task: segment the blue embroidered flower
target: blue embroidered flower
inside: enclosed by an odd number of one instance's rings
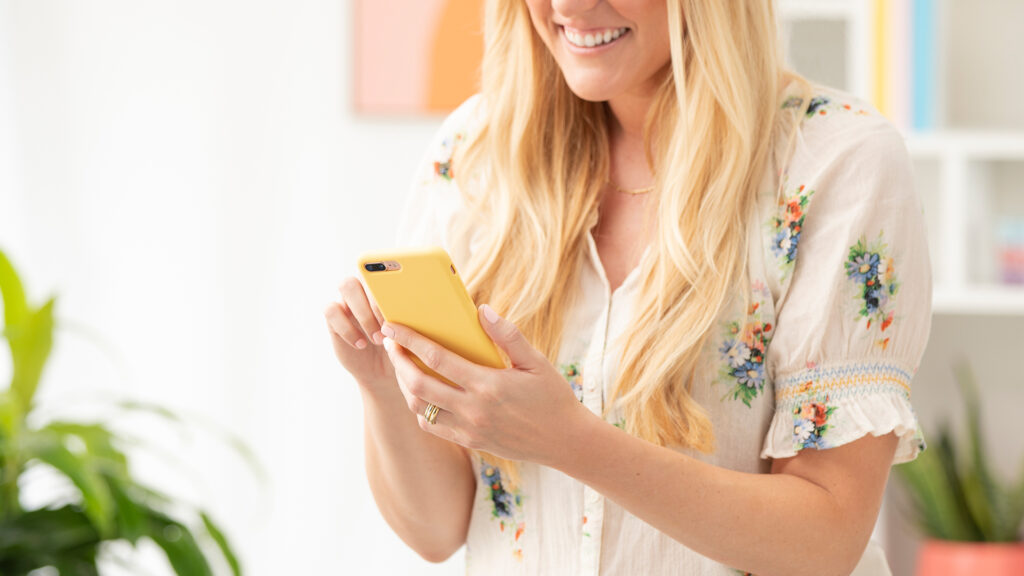
[[[856,256],[846,262],[847,276],[860,282],[865,282],[878,275],[879,256],[877,253],[867,252]]]
[[[733,339],[726,339],[720,351],[722,355],[726,358],[731,368],[740,368],[744,366],[749,362],[751,355],[750,349],[741,341]]]
[[[830,99],[824,96],[818,96],[811,99],[808,109],[806,114],[808,118],[812,117],[818,110],[820,108],[830,103],[831,101]]]
[[[877,239],[869,244],[863,235],[850,249],[845,264],[846,275],[853,280],[856,289],[851,292],[862,306],[858,312],[860,316],[867,318],[866,328],[871,331],[873,323],[879,333],[875,343],[884,350],[891,339],[884,333],[892,324],[895,317],[892,309],[900,284],[895,275],[895,263],[883,238],[883,233],[880,229]]]
[[[519,506],[521,503],[521,498],[518,493],[514,495],[505,490],[502,482],[500,469],[493,466],[484,466],[481,470],[481,478],[488,484],[490,491],[490,498],[493,504],[492,516],[497,517],[512,518],[513,512],[513,506]]]
[[[741,368],[734,371],[733,373],[739,384],[755,389],[760,388],[763,384],[764,378],[763,367],[763,363],[746,362]]]
[[[796,256],[805,218],[805,212],[815,191],[801,185],[786,194],[784,199],[780,200],[778,208],[769,219],[768,224],[771,234],[771,249],[782,272],[780,280],[784,280],[795,265]]]

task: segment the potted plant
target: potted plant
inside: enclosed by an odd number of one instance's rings
[[[967,430],[966,446],[954,445],[948,421],[939,426],[933,443],[912,462],[894,467],[910,495],[915,523],[927,538],[918,555],[917,576],[1007,576],[1024,574],[1024,543],[1020,534],[1024,517],[1024,473],[1015,485],[1001,482],[991,470],[981,428],[981,413],[977,387],[967,361],[961,361],[953,370],[963,398]]]
[[[3,303],[3,335],[10,349],[13,373],[9,388],[0,392],[0,575],[20,576],[45,566],[63,576],[98,575],[97,562],[101,545],[117,540],[134,544],[146,537],[161,548],[174,571],[181,576],[211,576],[210,554],[200,545],[198,536],[213,543],[207,547],[216,550],[235,576],[241,575],[240,565],[223,533],[205,512],[197,509],[182,516],[180,504],[133,479],[123,447],[124,439],[103,424],[62,421],[40,422],[34,413],[37,388],[51,349],[54,329],[54,298],[37,307],[28,302],[21,281],[6,255],[0,250],[0,293]],[[72,483],[78,493],[68,503],[66,498],[41,507],[24,508],[20,493],[26,472],[41,466],[50,467]]]

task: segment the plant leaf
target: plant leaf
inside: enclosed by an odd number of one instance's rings
[[[53,310],[56,299],[52,298],[39,309],[30,313],[20,325],[6,327],[6,331],[12,353],[13,371],[11,390],[16,396],[23,413],[27,413],[32,403],[44,366],[52,348],[53,326]]]
[[[183,417],[168,409],[154,404],[129,400],[119,402],[115,405],[127,412],[149,413],[163,418],[172,423],[179,425],[189,423],[200,427],[217,436],[239,455],[259,481],[265,485],[268,481],[268,476],[255,453],[251,449],[241,438],[212,423],[201,420],[195,417]]]
[[[972,535],[964,526],[967,519],[963,517],[956,505],[950,480],[944,471],[939,450],[925,450],[912,462],[898,465],[894,468],[907,487],[927,535],[937,539],[968,541]],[[940,435],[947,434],[948,424],[943,424],[940,428]]]
[[[43,566],[53,566],[59,569],[75,569],[68,574],[96,574],[95,565],[97,548],[101,540],[97,531],[83,511],[75,507],[67,506],[56,509],[41,509],[30,511],[0,523],[0,574],[23,574]]]
[[[957,534],[957,540],[966,541],[984,541],[984,536],[977,519],[972,513],[968,503],[963,482],[958,471],[958,463],[948,425],[939,429],[937,447],[939,454],[937,459],[940,463],[950,488],[950,494],[952,498],[951,506],[955,508],[958,517]]]
[[[26,444],[29,448],[28,454],[53,467],[69,478],[82,494],[84,511],[102,536],[106,537],[112,534],[114,523],[113,497],[105,480],[87,454],[81,457],[70,451],[64,443],[65,437],[51,432],[35,432]]]
[[[230,567],[234,576],[241,576],[241,571],[239,562],[222,531],[205,512],[199,512],[207,532],[216,544]]]
[[[988,458],[981,423],[981,410],[978,390],[970,366],[966,360],[961,360],[956,371],[956,378],[965,402],[970,450],[970,469],[965,475],[966,500],[987,541],[996,542],[1005,540],[1007,532],[1010,531],[1004,492],[995,479],[988,464]],[[1011,531],[1016,534],[1016,526]]]
[[[150,529],[148,535],[165,553],[174,571],[180,576],[212,576],[212,572],[208,563],[191,532],[186,526],[150,508],[148,512]]]
[[[23,286],[17,272],[4,252],[0,249],[0,294],[2,298],[4,309],[4,320],[5,326],[17,326],[21,324],[28,313],[28,307]]]
[[[80,440],[103,473],[115,476],[126,480],[130,478],[127,462],[127,458],[124,453],[115,447],[116,435],[101,424],[84,424],[72,422],[55,421],[48,424],[39,430],[43,433],[50,432],[61,438],[74,437]]]

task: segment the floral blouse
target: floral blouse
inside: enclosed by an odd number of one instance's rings
[[[730,300],[703,352],[702,375],[693,385],[693,398],[709,411],[718,448],[711,455],[684,448],[676,450],[714,465],[748,473],[770,473],[771,459],[792,457],[802,450],[834,448],[862,437],[895,431],[899,440],[893,464],[912,461],[926,445],[910,400],[910,385],[927,343],[931,320],[932,281],[922,204],[915,191],[909,157],[900,133],[868,103],[833,88],[816,85],[816,95],[800,124],[795,151],[786,159],[779,145],[754,207],[756,222],[747,233],[750,306],[744,311],[740,295]],[[586,485],[552,468],[522,462],[520,483],[514,490],[507,483],[507,472],[474,458],[477,486],[466,551],[467,574],[647,574],[740,575],[744,573],[699,554],[653,528]],[[616,347],[617,336],[630,328],[632,299],[639,288],[643,262],[612,292],[590,236],[589,257],[582,270],[582,297],[569,313],[557,366],[582,403],[599,415],[614,384],[621,350]],[[473,250],[473,238],[455,238],[459,228],[451,225],[464,206],[458,189],[459,167],[452,164],[452,152],[479,121],[481,97],[473,96],[446,119],[422,161],[406,207],[398,240],[402,246],[442,245],[459,267]],[[880,546],[872,540],[854,574],[889,574]],[[614,408],[607,418],[610,425],[624,425],[623,414]],[[782,103],[783,108],[800,106],[795,96]]]

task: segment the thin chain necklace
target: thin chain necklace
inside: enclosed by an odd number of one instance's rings
[[[654,186],[630,190],[621,188],[616,184],[610,180],[607,182],[618,192],[631,195],[638,195],[648,193],[654,190]]]

